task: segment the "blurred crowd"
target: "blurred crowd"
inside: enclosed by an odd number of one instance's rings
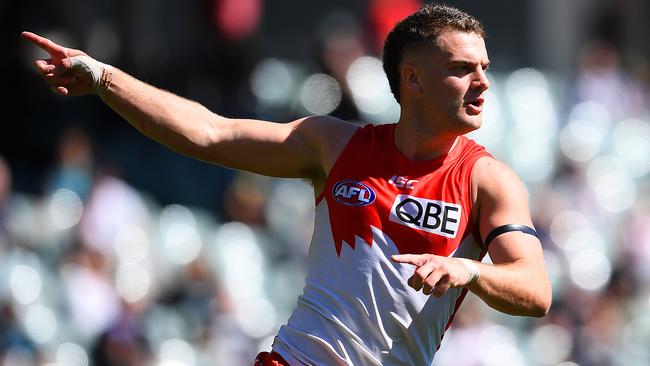
[[[44,95],[49,90],[27,74],[29,90],[24,92],[47,107],[26,112],[40,130],[1,136],[0,163],[0,365],[150,366],[250,365],[256,352],[269,349],[276,331],[287,319],[302,289],[314,211],[313,189],[301,180],[268,178],[190,161],[156,147],[91,98],[71,101]],[[533,220],[541,237],[555,298],[549,315],[540,319],[511,317],[490,309],[474,296],[467,297],[434,362],[436,366],[530,365],[593,366],[650,364],[650,85],[647,59],[624,60],[624,52],[608,39],[593,39],[581,44],[573,70],[541,70],[523,65],[507,69],[493,68],[483,128],[469,135],[518,172],[529,191]],[[296,38],[297,24],[264,24],[263,12],[280,11],[261,0],[215,0],[192,7],[184,2],[166,1],[164,11],[151,1],[135,1],[115,8],[104,2],[77,2],[88,17],[74,17],[59,8],[67,26],[37,22],[45,34],[66,45],[82,48],[97,58],[200,102],[220,114],[285,121],[307,114],[329,114],[361,124],[395,122],[400,111],[390,92],[380,62],[381,43],[394,22],[419,7],[420,1],[371,0],[347,5],[334,1],[322,15],[312,37]],[[49,146],[44,164],[26,163],[15,137],[25,136]],[[26,65],[41,54],[25,46],[20,61]],[[138,39],[121,38],[122,27],[132,30]],[[191,16],[205,13],[204,22],[191,22]],[[129,14],[143,14],[141,7],[152,10],[137,20]],[[272,41],[283,39],[304,40],[295,44]],[[105,15],[118,8],[124,10],[112,18]],[[176,30],[161,36],[163,25]]]

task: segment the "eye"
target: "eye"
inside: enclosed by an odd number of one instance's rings
[[[458,65],[452,66],[451,70],[453,74],[460,75],[465,75],[473,72],[473,67],[469,65],[465,64],[460,64],[462,65]]]

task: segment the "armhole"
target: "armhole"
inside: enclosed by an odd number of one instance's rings
[[[325,188],[321,192],[315,199],[315,205],[317,206],[321,203],[324,198],[325,190],[327,189],[327,185],[325,185]]]
[[[480,224],[476,215],[478,214],[475,210],[476,203],[478,202],[478,186],[477,189],[477,196],[475,201],[473,194],[473,184],[472,186],[474,170],[478,161],[483,158],[495,158],[488,152],[484,150],[482,152],[471,158],[469,163],[470,167],[468,187],[469,194],[471,207],[470,212],[471,215],[469,219],[471,223],[471,231],[477,245],[481,248],[482,252],[488,251],[485,244],[481,237],[480,230]]]
[[[352,145],[352,141],[357,138],[366,127],[359,127],[349,136],[347,141],[344,146],[338,154],[336,158],[332,167],[326,177],[324,187],[320,193],[315,199],[315,205],[317,206],[321,203],[325,196],[325,193],[329,187],[329,183],[330,177],[340,163],[341,158],[344,154],[350,150]]]

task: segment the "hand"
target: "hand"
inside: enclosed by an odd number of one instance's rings
[[[472,276],[466,265],[457,259],[430,254],[404,254],[402,255],[393,255],[391,258],[394,262],[411,264],[416,266],[414,274],[408,280],[408,285],[417,291],[421,290],[424,294],[429,295],[433,292],[434,297],[441,297],[451,288],[463,287],[471,281]]]
[[[92,73],[82,68],[74,67],[71,58],[77,56],[87,56],[85,53],[79,50],[67,48],[57,44],[48,39],[30,32],[22,32],[21,35],[24,39],[34,44],[49,53],[50,58],[43,60],[37,60],[33,63],[39,73],[54,92],[60,95],[83,95],[93,93],[93,80]]]

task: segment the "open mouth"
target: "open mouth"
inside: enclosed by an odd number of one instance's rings
[[[467,102],[465,105],[467,109],[466,110],[469,115],[477,115],[481,113],[484,102],[484,98],[477,98],[475,99]]]
[[[484,103],[484,99],[482,98],[477,98],[477,99],[470,101],[468,104],[478,108],[482,107],[483,103]]]

